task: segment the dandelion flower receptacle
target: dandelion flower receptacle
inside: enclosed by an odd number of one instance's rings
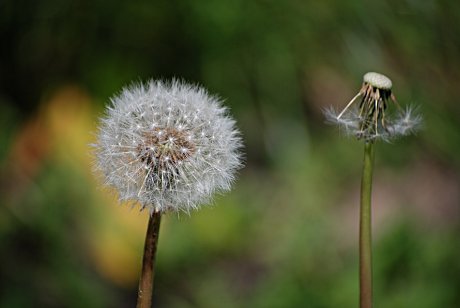
[[[327,121],[332,124],[336,124],[348,133],[366,141],[381,140],[387,141],[402,136],[408,135],[416,131],[419,127],[421,123],[421,117],[415,114],[411,107],[402,108],[397,101],[395,96],[392,92],[392,81],[384,75],[370,71],[363,76],[363,83],[360,90],[339,114],[332,108],[326,109],[325,114]],[[393,103],[395,110],[388,111],[389,103]]]
[[[347,133],[365,141],[361,185],[359,231],[359,264],[360,308],[371,308],[373,304],[372,299],[372,255],[371,200],[373,167],[375,152],[374,143],[378,140],[389,141],[398,137],[408,135],[416,131],[420,126],[422,120],[421,116],[415,114],[411,107],[401,108],[392,91],[392,81],[387,77],[379,73],[369,72],[364,75],[363,82],[360,90],[339,114],[332,108],[325,110],[325,115],[328,122],[337,125]]]
[[[242,167],[241,151],[242,145],[240,134],[235,125],[235,121],[228,115],[228,111],[217,97],[210,95],[203,88],[176,80],[169,82],[157,81],[153,80],[145,84],[138,83],[124,88],[119,95],[113,97],[105,115],[101,119],[97,134],[97,141],[93,146],[96,158],[95,170],[104,177],[104,183],[117,191],[120,202],[127,201],[134,202],[140,205],[141,209],[148,209],[150,215],[139,294],[138,307],[148,307],[149,303],[141,299],[151,296],[151,292],[142,287],[144,283],[148,289],[154,276],[144,272],[144,267],[152,266],[155,253],[161,215],[168,211],[188,213],[202,205],[210,202],[213,194],[230,190],[236,171]]]

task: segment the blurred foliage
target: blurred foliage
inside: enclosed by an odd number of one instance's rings
[[[157,307],[352,307],[357,305],[357,209],[362,146],[323,124],[321,109],[327,106],[343,106],[360,88],[361,76],[368,71],[379,71],[393,78],[395,95],[402,104],[415,104],[424,115],[425,127],[417,136],[378,146],[374,188],[375,300],[379,307],[460,307],[460,221],[460,107],[456,93],[460,79],[460,2],[452,1],[326,1],[188,1],[135,1],[5,0],[0,2],[0,223],[0,307],[133,307],[147,215],[117,204],[112,193],[101,189],[91,173],[91,157],[88,146],[93,140],[91,133],[109,97],[130,81],[174,76],[197,82],[225,98],[245,137],[247,165],[231,194],[217,198],[214,206],[192,214],[166,217],[161,228],[155,294]]]

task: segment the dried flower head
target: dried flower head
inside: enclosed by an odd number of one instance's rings
[[[170,83],[159,81],[151,81],[147,84],[134,84],[123,89],[119,95],[111,99],[112,105],[108,109],[106,114],[101,120],[97,135],[97,142],[94,146],[96,158],[96,168],[104,174],[106,184],[117,189],[120,201],[138,201],[142,209],[147,208],[151,211],[190,211],[209,201],[213,193],[226,191],[230,189],[236,170],[242,166],[240,149],[242,144],[239,131],[235,127],[235,121],[227,115],[227,110],[218,98],[211,96],[202,88],[175,80]]]
[[[329,123],[336,124],[345,129],[346,132],[355,136],[359,139],[363,139],[369,141],[380,139],[387,141],[399,136],[407,135],[417,130],[421,123],[421,116],[415,115],[413,109],[409,107],[402,109],[391,90],[392,86],[392,81],[387,77],[381,74],[373,72],[369,72],[364,75],[362,87],[358,93],[339,114],[332,108],[325,110],[325,115]],[[387,115],[387,109],[390,99],[396,107],[396,115],[392,114]],[[361,98],[358,105],[358,98]]]

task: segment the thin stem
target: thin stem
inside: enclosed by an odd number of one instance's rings
[[[358,97],[362,95],[361,90],[359,93],[355,95],[356,96],[352,98],[352,99],[342,111],[337,117],[339,120],[345,112],[353,103]]]
[[[359,263],[360,267],[359,271],[360,283],[360,308],[372,308],[372,248],[371,225],[371,202],[372,180],[374,156],[374,142],[365,142],[364,156],[363,169],[361,187],[360,220],[359,245]]]
[[[154,276],[155,272],[154,268],[157,245],[158,241],[160,224],[161,220],[161,212],[156,211],[151,214],[149,219],[145,242],[141,276],[140,277],[137,304],[136,308],[151,308]]]

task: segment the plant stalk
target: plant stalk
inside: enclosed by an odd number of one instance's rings
[[[373,142],[366,142],[364,152],[363,171],[362,175],[361,190],[360,215],[359,248],[359,269],[360,291],[360,308],[372,308],[372,248],[371,225],[371,198],[372,184],[373,166],[375,151]]]
[[[139,284],[137,303],[137,308],[151,308],[152,304],[153,283],[154,281],[155,267],[154,269],[157,245],[159,236],[159,231],[161,219],[161,212],[154,211],[150,216],[147,230],[144,248],[144,252],[142,264],[142,269]]]

